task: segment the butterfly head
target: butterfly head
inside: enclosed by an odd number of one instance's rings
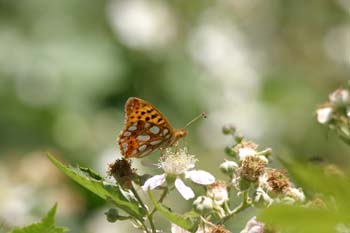
[[[181,138],[185,137],[188,133],[188,131],[184,129],[179,129],[175,131],[174,136],[174,140],[175,142],[179,140]]]

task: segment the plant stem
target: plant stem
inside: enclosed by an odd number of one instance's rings
[[[206,224],[212,227],[216,227],[217,226],[213,223],[209,221],[202,216],[200,216],[201,219],[203,223],[203,233],[205,230],[205,224]]]
[[[165,198],[168,193],[169,189],[166,187],[163,192],[159,200],[158,199],[158,203],[162,203],[163,202]],[[157,210],[155,207],[150,214],[150,216],[154,217],[153,216],[153,215]]]
[[[131,189],[131,190],[134,195],[139,202],[142,207],[147,211],[147,218],[149,222],[151,227],[152,233],[156,233],[156,231],[153,221],[152,217],[148,211],[148,209],[147,208],[138,194],[134,186],[132,184]],[[143,221],[142,223],[144,226],[147,233],[150,231],[147,228],[147,227]]]
[[[233,216],[238,213],[242,211],[251,205],[252,204],[248,203],[248,191],[246,190],[247,191],[243,191],[243,194],[242,199],[243,199],[241,204],[238,206],[222,219],[221,222],[224,223],[228,220]]]

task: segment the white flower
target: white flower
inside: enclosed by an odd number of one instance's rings
[[[273,203],[273,199],[260,187],[259,186],[256,190],[256,194],[254,200],[255,202],[259,202],[261,199],[269,205],[271,205]]]
[[[247,147],[242,147],[244,148],[239,148],[238,152],[239,160],[241,161],[245,159],[245,158],[249,156],[253,156],[257,154],[257,151],[251,148]]]
[[[247,222],[245,228],[239,233],[264,233],[264,223],[257,221],[255,216],[252,218]]]
[[[171,233],[190,233],[190,232],[180,227],[175,224],[171,224]]]
[[[338,89],[329,95],[329,98],[330,102],[336,106],[342,106],[346,105],[350,103],[350,94],[348,90],[344,89]]]
[[[225,182],[221,181],[217,181],[207,187],[207,195],[212,198],[215,204],[219,206],[220,206],[229,199],[228,196],[227,186]]]
[[[321,108],[316,111],[317,117],[317,119],[319,123],[324,124],[330,121],[332,117],[332,115],[333,109],[330,107],[324,107],[326,108]]]
[[[186,148],[185,148],[173,153],[170,149],[166,149],[165,153],[161,158],[159,163],[159,167],[163,169],[164,173],[160,175],[156,175],[150,178],[146,181],[142,187],[145,192],[149,189],[153,189],[160,186],[166,182],[166,176],[176,177],[174,183],[176,188],[179,192],[186,200],[194,198],[194,193],[190,187],[186,186],[180,177],[182,175],[196,183],[203,185],[207,185],[211,184],[215,182],[215,177],[209,173],[205,171],[199,170],[192,170],[195,166],[196,160],[194,156],[189,154]]]
[[[175,153],[173,153],[171,149],[167,148],[163,156],[160,158],[159,167],[163,169],[166,174],[174,175],[178,175],[182,174],[191,169],[195,167],[196,160],[194,156],[189,154],[186,148],[182,149]]]
[[[174,224],[172,224],[171,229],[171,233],[190,233],[190,232]],[[214,231],[210,230],[213,228],[211,228],[206,225],[205,226],[203,230],[203,227],[199,227],[196,232],[197,233],[209,233]]]

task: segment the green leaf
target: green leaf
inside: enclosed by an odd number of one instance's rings
[[[280,229],[285,233],[307,233],[314,232],[323,233],[336,232],[336,225],[340,223],[346,223],[348,219],[344,216],[338,214],[333,211],[331,211],[324,209],[316,209],[287,205],[276,205],[266,209],[259,215],[258,219],[273,226],[276,226]]]
[[[132,216],[140,220],[146,215],[146,210],[139,204],[137,200],[131,192],[123,190],[119,185],[108,183],[96,172],[88,168],[77,168],[69,166],[65,166],[53,157],[52,155],[48,154],[48,157],[55,165],[57,167],[68,176],[75,181],[101,198],[105,200],[113,202],[117,207],[123,210]]]
[[[296,163],[289,163],[282,160],[284,167],[286,167],[291,175],[296,181],[299,187],[300,185],[305,190],[314,193],[321,193],[327,197],[331,197],[332,201],[337,203],[337,207],[341,210],[348,212],[350,211],[350,204],[349,200],[350,194],[350,176],[337,176],[331,175],[326,173],[325,170],[315,166],[309,165],[307,166]],[[334,205],[334,202],[329,204]]]
[[[67,232],[67,229],[63,227],[59,227],[55,226],[55,222],[54,218],[56,212],[57,204],[55,204],[51,210],[49,212],[41,221],[22,228],[18,228],[14,229],[11,233],[58,233],[62,233]]]
[[[170,211],[167,207],[162,204],[157,202],[150,190],[148,192],[151,199],[156,209],[166,218],[171,222],[181,227],[182,228],[191,232],[195,232],[197,230],[198,226],[198,222],[199,215],[194,212],[189,212],[188,214],[182,215],[177,214]]]
[[[296,232],[300,233],[315,232],[323,233],[336,232],[336,228],[338,224],[350,224],[350,205],[349,201],[350,193],[350,177],[345,175],[332,175],[326,172],[320,167],[308,165],[302,165],[298,163],[288,162],[286,160],[282,160],[284,165],[295,180],[299,186],[303,187],[304,191],[310,194],[316,194],[316,196],[321,198],[325,205],[325,207],[306,207],[286,205],[275,205],[264,210],[260,216],[263,221],[272,225],[277,226],[284,232]]]

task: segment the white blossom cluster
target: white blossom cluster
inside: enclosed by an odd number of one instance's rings
[[[305,200],[305,196],[303,192],[300,188],[295,188],[286,175],[285,171],[267,167],[269,162],[268,157],[271,153],[271,149],[267,149],[262,151],[257,150],[258,146],[252,142],[248,141],[243,141],[233,147],[233,149],[237,156],[237,162],[233,161],[226,161],[220,165],[222,171],[229,175],[232,179],[232,186],[237,190],[239,195],[243,191],[248,189],[253,190],[255,195],[251,196],[252,204],[258,206],[262,204],[266,205],[270,205],[275,202],[280,203],[280,202],[287,203],[303,202]]]
[[[342,140],[349,144],[350,142],[350,123],[349,125],[350,119],[350,89],[339,88],[330,94],[327,102],[324,103],[316,110],[317,120],[320,124],[326,125],[328,128],[336,131]]]

